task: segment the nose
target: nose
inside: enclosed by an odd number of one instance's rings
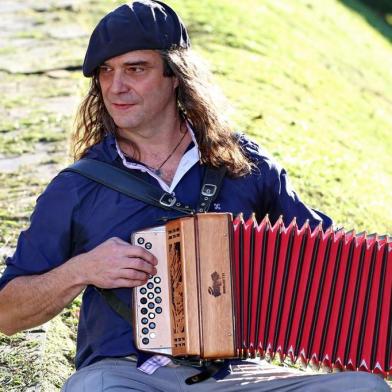
[[[130,89],[129,88],[125,82],[124,75],[122,71],[123,70],[115,70],[110,87],[111,92],[114,94],[118,94],[126,92]]]

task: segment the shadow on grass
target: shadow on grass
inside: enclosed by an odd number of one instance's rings
[[[392,26],[386,22],[383,15],[372,9],[368,6],[362,3],[358,0],[339,0],[341,3],[362,15],[365,20],[375,29],[380,33],[392,44]]]

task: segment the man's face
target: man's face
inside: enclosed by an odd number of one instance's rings
[[[128,132],[142,131],[148,129],[154,129],[165,121],[166,116],[173,116],[176,109],[176,97],[175,92],[178,82],[176,78],[163,76],[163,60],[158,52],[150,50],[142,50],[129,52],[106,61],[99,69],[99,82],[101,87],[104,103],[120,132],[124,137]]]

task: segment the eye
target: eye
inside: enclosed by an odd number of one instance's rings
[[[112,68],[106,65],[101,65],[99,68],[100,75],[101,74],[105,74],[109,73],[112,69]]]
[[[129,74],[139,74],[144,72],[145,70],[146,69],[142,66],[131,66],[126,68],[126,72]]]

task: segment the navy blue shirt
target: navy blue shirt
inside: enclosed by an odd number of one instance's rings
[[[52,181],[38,199],[29,228],[20,234],[15,254],[6,260],[7,266],[0,280],[0,289],[13,278],[22,275],[42,274],[60,265],[76,255],[89,251],[109,238],[116,236],[128,241],[132,232],[148,227],[161,225],[163,216],[174,216],[178,213],[163,210],[126,196],[73,172],[61,172]],[[241,142],[245,152],[256,162],[257,168],[249,175],[239,178],[225,178],[221,190],[210,211],[238,213],[243,212],[245,219],[255,212],[258,222],[268,213],[273,223],[282,214],[286,225],[296,216],[299,227],[308,219],[312,228],[323,221],[324,230],[332,224],[330,218],[309,208],[302,203],[287,181],[286,172],[255,144],[242,136]],[[76,367],[80,368],[105,357],[116,357],[137,354],[133,339],[133,333],[129,325],[111,309],[94,287],[88,286],[83,295],[77,342]],[[184,176],[174,189],[177,199],[196,208],[205,168],[197,162]],[[127,170],[118,155],[113,136],[107,136],[102,142],[92,147],[86,157],[107,162]],[[130,306],[131,296],[131,289],[115,289],[116,295]],[[140,173],[146,180],[159,186],[154,178],[145,173]]]

